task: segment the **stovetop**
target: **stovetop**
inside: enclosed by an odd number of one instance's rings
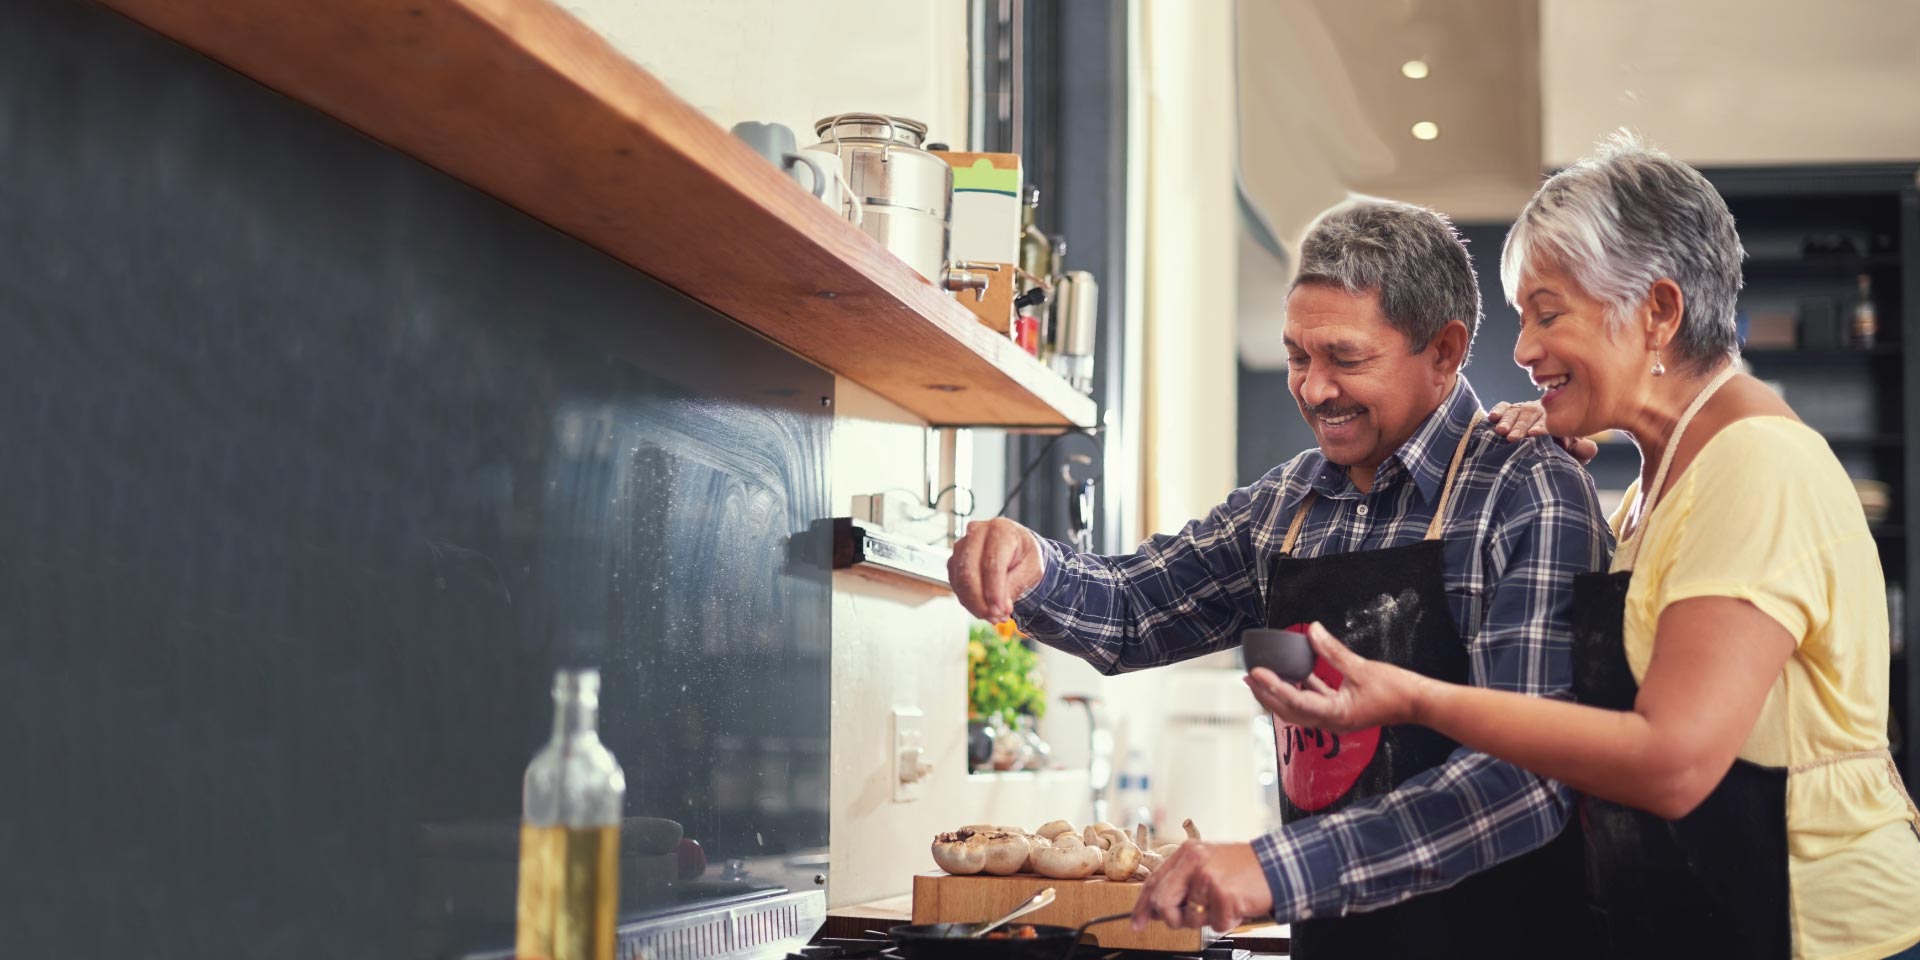
[[[1071,960],[1251,960],[1252,952],[1235,946],[1231,940],[1221,939],[1214,942],[1198,953],[1182,953],[1106,948],[1093,943],[1076,947]],[[786,955],[785,960],[857,960],[864,957],[873,960],[903,960],[892,940],[876,937],[857,938],[825,938]]]

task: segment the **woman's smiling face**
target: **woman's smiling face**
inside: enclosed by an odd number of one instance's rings
[[[1557,263],[1542,260],[1522,278],[1516,303],[1520,316],[1520,329],[1513,360],[1527,371],[1542,395],[1547,430],[1554,436],[1587,436],[1620,425],[1627,401],[1641,392],[1652,361],[1650,350],[1610,320],[1605,305],[1582,289]]]

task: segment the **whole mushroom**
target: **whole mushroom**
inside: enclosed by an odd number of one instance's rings
[[[1025,873],[1038,872],[1033,860],[1033,854],[1044,848],[1052,847],[1052,843],[1048,838],[1036,834],[1026,836],[1029,846],[1029,852],[1027,860],[1020,872]]]
[[[1056,879],[1080,879],[1090,876],[1104,865],[1104,853],[1098,848],[1086,845],[1071,834],[1063,834],[1060,839],[1048,846],[1034,851],[1032,855],[1033,866],[1042,875]]]
[[[1140,848],[1140,876],[1149,875],[1164,863],[1166,855],[1150,847],[1148,830],[1145,824],[1138,824],[1134,841],[1136,846]],[[1177,845],[1173,845],[1173,849],[1177,849]]]
[[[1109,850],[1104,861],[1104,875],[1111,881],[1119,882],[1132,880],[1141,862],[1141,849],[1122,835]]]
[[[937,835],[932,843],[932,854],[938,866],[947,873],[953,875],[966,875],[977,874],[985,868],[987,857],[985,835],[963,830]]]
[[[1034,833],[1051,841],[1064,833],[1078,833],[1072,822],[1062,819],[1056,819],[1040,826]]]
[[[984,871],[990,874],[1000,876],[1008,876],[1018,873],[1028,865],[1031,846],[1024,834],[1007,832],[986,834]]]

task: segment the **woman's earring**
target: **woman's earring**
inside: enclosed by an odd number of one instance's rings
[[[1654,358],[1651,370],[1652,375],[1656,377],[1662,377],[1667,373],[1666,368],[1662,360],[1660,350],[1654,349]]]

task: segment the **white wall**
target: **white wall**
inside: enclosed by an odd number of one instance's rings
[[[1142,4],[1145,70],[1148,101],[1145,358],[1145,520],[1149,532],[1169,532],[1221,502],[1235,485],[1238,226],[1234,189],[1234,6],[1226,3],[1147,0]]]
[[[744,120],[780,122],[794,129],[802,146],[815,142],[812,123],[823,116],[854,111],[891,113],[929,123],[931,138],[962,149],[967,138],[967,57],[966,0],[559,0],[560,4],[725,128]]]
[[[1541,0],[1541,50],[1545,164],[1556,167],[1586,154],[1596,141],[1620,126],[1630,127],[1682,160],[1705,165],[1894,160],[1920,158],[1920,4],[1898,0],[1834,0],[1758,3],[1753,0],[1612,0]]]

